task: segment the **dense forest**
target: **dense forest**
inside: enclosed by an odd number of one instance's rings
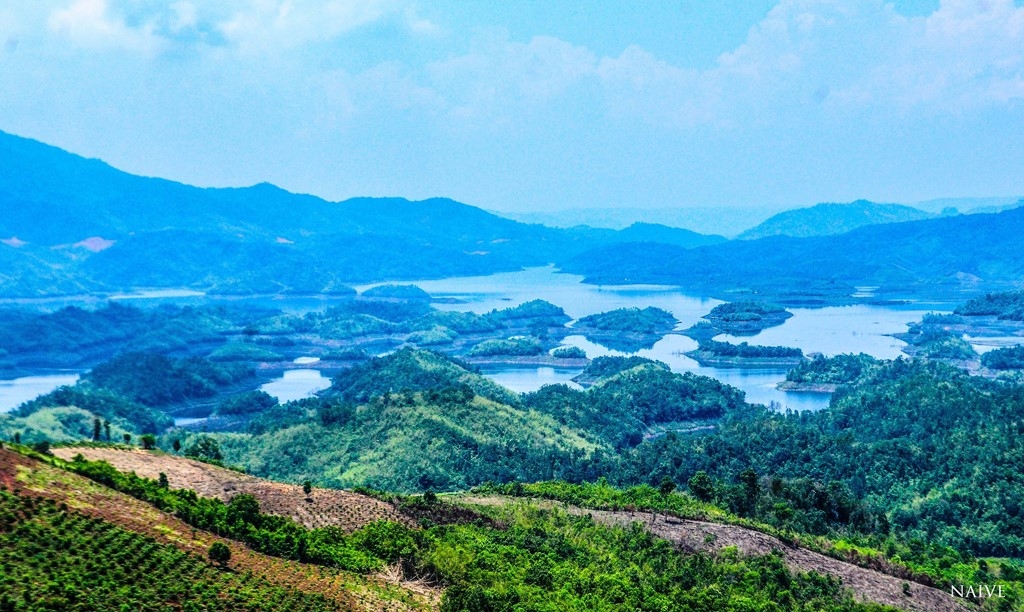
[[[1024,321],[1024,290],[1011,292],[991,293],[970,300],[956,309],[956,314],[967,316],[994,316],[1000,319],[1019,321]]]
[[[656,482],[667,476],[681,483],[702,470],[716,481],[715,490],[729,491],[743,472],[751,469],[761,490],[772,490],[774,478],[793,479],[806,478],[840,488],[875,512],[885,513],[894,532],[923,541],[943,544],[978,555],[1024,557],[1024,525],[1019,518],[1024,496],[1017,469],[1024,457],[1021,435],[1024,425],[1024,388],[968,375],[939,363],[897,360],[868,369],[836,392],[828,411],[781,414],[755,408],[746,413],[727,415],[713,434],[704,436],[664,436],[635,447],[613,473],[616,482]],[[986,495],[969,494],[982,489]]]

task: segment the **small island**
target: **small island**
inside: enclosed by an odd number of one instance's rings
[[[862,353],[857,355],[851,354],[842,354],[827,358],[820,354],[816,354],[813,359],[803,361],[787,373],[786,379],[777,385],[778,390],[804,392],[833,393],[841,385],[854,383],[880,366],[880,362],[871,356]]]
[[[630,352],[651,347],[666,334],[672,331],[678,323],[672,314],[662,309],[651,307],[642,309],[633,307],[618,309],[581,318],[573,325],[573,330],[583,335],[589,340],[615,350]]]
[[[546,351],[540,338],[516,336],[505,339],[494,339],[486,340],[472,347],[465,355],[465,361],[474,365],[528,365],[562,367],[584,367],[589,364],[585,351],[577,347],[567,346],[559,347],[550,352]]]
[[[1016,346],[995,349],[987,352],[981,356],[981,362],[982,366],[991,370],[1001,371],[1014,370],[1024,370],[1024,346],[1018,345]]]
[[[908,332],[892,335],[906,343],[901,351],[915,358],[941,360],[960,365],[973,365],[977,367],[979,356],[970,343],[964,339],[966,324],[965,318],[957,314],[949,315],[930,313],[925,315],[920,322],[908,324]]]
[[[751,345],[745,342],[738,344],[708,340],[700,343],[698,349],[686,353],[687,356],[693,359],[703,366],[737,368],[762,368],[795,367],[805,360],[802,349],[790,347]]]
[[[793,315],[782,307],[774,304],[752,301],[741,301],[721,304],[715,307],[698,322],[682,333],[700,342],[721,334],[740,335],[754,335],[766,329],[782,324]]]
[[[431,302],[432,298],[426,291],[415,285],[382,284],[368,289],[363,292],[360,297],[367,299],[421,301]]]

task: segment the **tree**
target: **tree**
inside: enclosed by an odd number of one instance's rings
[[[176,439],[173,442],[172,446],[175,453],[178,453],[181,449],[181,444],[180,440]]]
[[[210,560],[218,564],[222,567],[226,567],[231,557],[231,550],[222,542],[217,541],[210,546],[208,553]]]
[[[303,491],[306,496],[309,497],[312,491],[312,486],[311,481],[307,480],[303,482]]]
[[[154,435],[150,434],[145,434],[140,437],[141,443],[143,448],[147,450],[153,450],[156,446],[156,440]]]
[[[714,497],[714,484],[712,480],[704,470],[699,470],[688,480],[688,486],[691,493],[698,499],[707,502],[711,501]]]
[[[111,440],[110,422],[108,420],[104,420],[103,425],[104,430],[105,434],[105,440],[109,443]]]
[[[260,508],[257,500],[254,495],[244,493],[236,495],[229,501],[227,511],[227,519],[229,523],[235,523],[237,520],[247,524],[258,524],[260,516]]]
[[[128,433],[125,433],[123,436],[124,443],[127,445],[130,445],[132,436]]]
[[[95,417],[93,421],[93,441],[98,442],[100,439],[100,434],[102,425],[100,417]]]
[[[166,474],[160,471],[158,479],[158,487],[165,489],[169,488],[169,483],[168,478]]]
[[[740,473],[737,478],[743,486],[742,497],[741,502],[742,506],[740,515],[752,515],[755,509],[757,500],[760,490],[757,473],[752,469],[748,468]]]
[[[668,476],[664,476],[659,485],[659,491],[663,496],[667,496],[671,494],[676,488],[676,483]]]
[[[217,440],[207,435],[202,435],[184,451],[185,456],[207,461],[219,461],[223,459]]]

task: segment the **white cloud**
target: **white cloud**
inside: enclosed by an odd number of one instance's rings
[[[216,0],[181,0],[171,3],[155,0],[73,0],[52,10],[49,17],[49,30],[84,48],[138,50],[150,52],[200,45],[225,46],[249,55],[273,53],[330,41],[371,23],[392,17],[404,22],[410,32],[427,35],[437,34],[440,30],[429,20],[418,17],[405,0],[249,0],[227,3]]]
[[[585,79],[596,74],[597,58],[588,49],[548,36],[538,36],[525,43],[510,41],[505,34],[493,34],[476,39],[470,53],[430,63],[425,67],[424,76],[428,86],[451,105],[449,111],[451,117],[484,125],[494,121],[505,124],[514,113],[548,103],[554,104],[556,100]]]
[[[775,96],[777,102],[800,103],[804,90],[827,91],[827,100],[847,110],[894,108],[904,113],[914,110],[930,113],[959,112],[967,107],[1006,102],[1020,90],[1015,85],[1024,73],[1024,8],[1017,7],[1012,0],[945,0],[934,14],[911,19],[900,15],[880,0],[839,3],[826,0],[784,0],[751,32],[743,46],[722,56],[717,67],[705,76],[730,82],[726,90],[741,94],[746,87],[758,86],[759,96]]]
[[[48,24],[51,31],[67,38],[80,47],[106,49],[119,49],[150,54],[158,51],[161,46],[161,41],[153,32],[154,28],[152,23],[146,23],[134,28],[130,27],[120,17],[110,14],[106,0],[78,0],[65,8],[54,10],[50,15]]]
[[[659,59],[638,46],[630,45],[616,58],[601,58],[597,73],[603,87],[610,111],[619,117],[637,116],[651,123],[679,126],[693,125],[713,121],[713,108],[719,96],[713,85],[696,71],[679,68]]]
[[[217,26],[226,39],[247,51],[270,51],[326,41],[380,19],[398,8],[387,0],[331,0],[326,2],[309,0],[251,0],[246,7],[236,11]]]

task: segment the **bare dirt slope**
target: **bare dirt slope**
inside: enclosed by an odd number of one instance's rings
[[[410,524],[410,520],[400,514],[388,504],[367,496],[340,490],[314,488],[308,502],[301,486],[270,481],[186,458],[159,452],[108,448],[66,447],[53,449],[52,453],[68,461],[78,453],[90,460],[103,460],[124,472],[133,472],[142,477],[157,479],[160,473],[165,473],[171,488],[191,489],[201,496],[218,498],[225,501],[240,493],[252,494],[256,497],[263,512],[292,518],[307,527],[339,526],[349,533],[375,520],[389,520]]]
[[[436,609],[440,598],[439,592],[425,588],[419,584],[408,585],[387,572],[368,577],[319,566],[310,565],[268,556],[253,551],[241,544],[192,527],[170,514],[160,511],[151,505],[74,474],[22,456],[6,449],[0,449],[0,485],[21,494],[48,498],[66,504],[69,510],[108,521],[128,530],[149,536],[163,544],[169,544],[204,558],[213,541],[223,541],[231,550],[230,568],[237,572],[252,572],[279,586],[324,595],[346,609],[376,611],[402,611]]]
[[[796,571],[826,574],[840,578],[858,600],[883,604],[910,611],[935,612],[973,610],[945,592],[915,583],[910,583],[910,595],[904,595],[902,587],[905,580],[839,560],[801,548],[794,548],[767,534],[737,526],[682,519],[649,512],[609,511],[593,510],[533,499],[535,504],[562,508],[573,514],[588,514],[602,524],[627,526],[635,522],[643,524],[652,534],[676,543],[687,550],[714,552],[733,545],[744,555],[764,555],[776,550],[781,552],[787,566]],[[460,498],[464,503],[486,505],[502,505],[513,502],[511,498],[470,496]]]

